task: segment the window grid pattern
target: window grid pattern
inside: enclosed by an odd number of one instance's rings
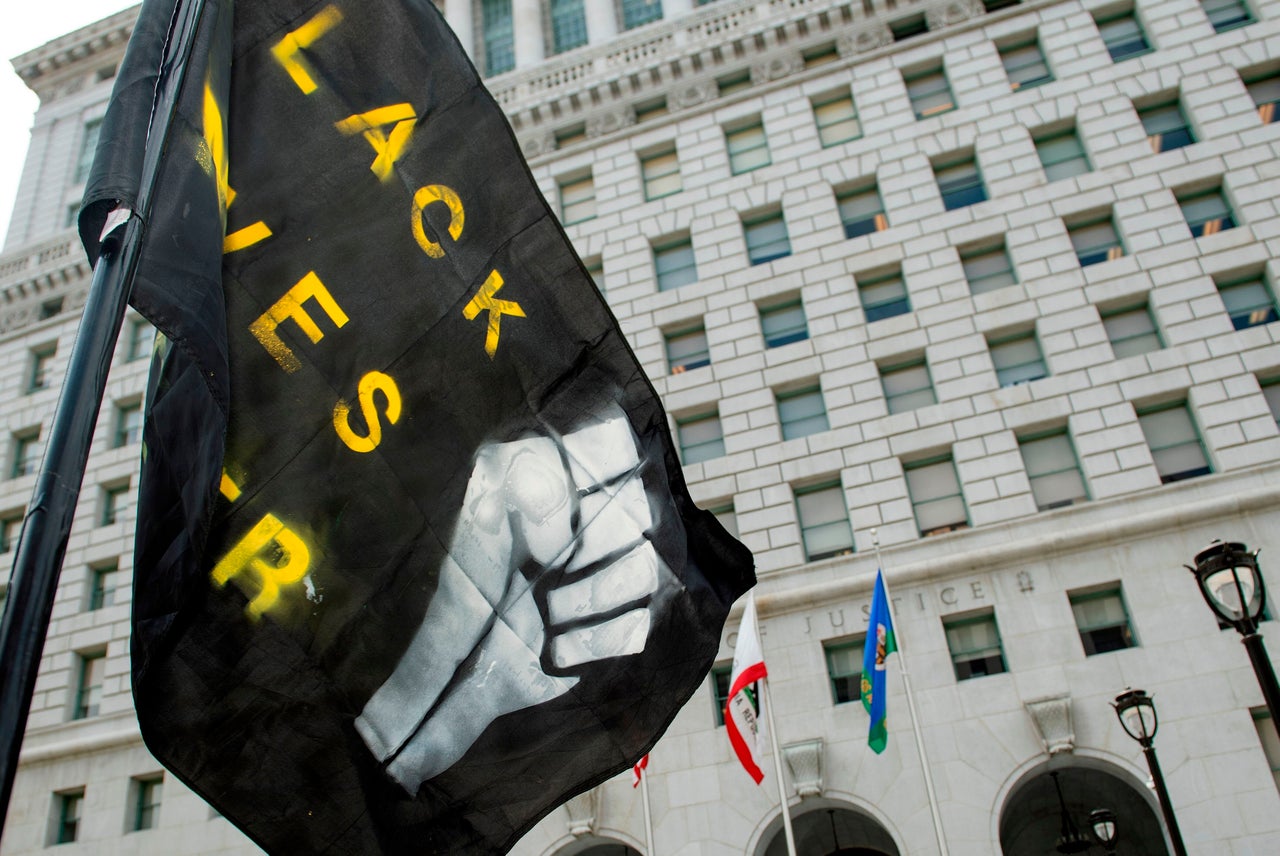
[[[629,30],[663,18],[663,11],[661,0],[621,0],[623,30]]]
[[[808,339],[807,321],[801,300],[760,309],[761,324],[765,347],[772,348]]]
[[[1097,26],[1112,60],[1116,62],[1150,52],[1151,48],[1139,21],[1133,11],[1129,11],[1097,22]]]
[[[57,810],[57,824],[53,838],[53,843],[58,844],[71,843],[77,841],[83,810],[84,790],[73,791],[55,795]]]
[[[1102,320],[1113,350],[1114,355],[1117,359],[1162,349],[1163,343],[1147,303],[1139,306],[1114,311],[1103,315]]]
[[[1193,237],[1200,237],[1217,233],[1234,227],[1236,223],[1227,199],[1219,187],[1207,191],[1178,197],[1178,201]]]
[[[1218,289],[1226,311],[1231,320],[1233,327],[1238,330],[1269,323],[1277,319],[1277,303],[1263,276],[1259,275],[1249,278],[1218,283]]]
[[[1038,510],[1043,511],[1071,505],[1088,499],[1087,491],[1074,448],[1066,429],[1050,433],[1031,436],[1019,441],[1019,448]]]
[[[1244,0],[1201,0],[1201,4],[1206,16],[1216,32],[1222,32],[1252,23],[1254,19]]]
[[[711,412],[685,418],[677,421],[678,435],[683,463],[689,465],[723,456],[725,452],[723,429],[718,413]]]
[[[1034,39],[1000,48],[999,54],[1009,80],[1011,90],[1015,91],[1038,86],[1054,80],[1040,45]]]
[[[714,719],[716,726],[724,726],[724,712],[727,701],[732,671],[732,664],[714,666],[710,672],[713,706],[714,704]]]
[[[886,230],[889,226],[883,203],[877,187],[873,186],[841,194],[837,199],[837,205],[846,240],[875,232]]]
[[[854,550],[853,536],[842,488],[839,482],[795,490],[795,496],[802,541],[807,561],[817,561],[837,556],[851,554]]]
[[[1093,656],[1136,646],[1126,607],[1119,587],[1083,594],[1069,594],[1069,600],[1086,656]]]
[[[857,277],[859,296],[868,323],[908,313],[912,310],[903,275],[898,269],[890,273],[868,277]]]
[[[748,258],[752,265],[764,264],[791,255],[791,249],[784,216],[780,211],[766,216],[744,222],[744,234]]]
[[[830,147],[861,137],[861,129],[854,102],[851,95],[840,95],[812,101],[816,125],[820,142],[823,147]]]
[[[985,201],[987,197],[979,169],[975,160],[971,157],[964,160],[950,162],[945,165],[935,165],[935,176],[945,209],[953,210]]]
[[[104,526],[114,524],[119,520],[127,502],[129,484],[104,488],[102,494],[102,509],[99,519],[99,523]]]
[[[113,449],[137,443],[141,438],[143,416],[141,403],[119,404],[116,410],[116,421],[113,439]]]
[[[1016,274],[1004,244],[993,247],[961,252],[961,261],[971,294],[978,294],[997,290],[1017,283]]]
[[[997,625],[993,612],[975,616],[956,619],[944,619],[944,629],[957,681],[1007,672]]]
[[[1162,483],[1165,484],[1210,474],[1212,470],[1208,457],[1186,402],[1179,402],[1174,404],[1142,410],[1139,414],[1139,421]]]
[[[697,277],[694,253],[691,241],[685,240],[655,248],[654,253],[656,279],[659,291],[669,291],[696,282]]]
[[[162,777],[136,780],[136,799],[133,831],[140,831],[158,827],[163,785]]]
[[[560,182],[560,192],[563,224],[567,226],[597,217],[596,196],[592,175]]]
[[[1104,219],[1081,224],[1067,228],[1080,265],[1084,267],[1124,257],[1124,249],[1110,217]]]
[[[1047,180],[1051,182],[1089,172],[1091,168],[1088,157],[1075,129],[1073,129],[1036,140],[1036,149],[1046,175]]]
[[[865,640],[865,635],[853,639],[824,642],[824,655],[834,704],[843,704],[861,700],[861,682]]]
[[[905,80],[907,92],[911,105],[917,119],[922,119],[949,111],[955,108],[955,102],[944,69],[940,65],[932,69],[909,77]]]
[[[1025,383],[1045,377],[1048,373],[1042,353],[1033,331],[989,341],[988,345],[999,384],[1003,387]]]
[[[114,605],[120,578],[120,574],[117,565],[113,564],[90,569],[90,594],[88,607],[89,611],[95,611],[109,606]]]
[[[106,658],[104,652],[79,655],[79,672],[76,697],[72,717],[77,720],[97,716],[100,711],[105,673]]]
[[[491,76],[512,70],[515,65],[512,0],[480,0],[486,75]]]
[[[14,435],[13,446],[13,460],[11,474],[12,479],[36,473],[39,466],[40,458],[39,431]]]
[[[674,147],[641,158],[641,170],[646,200],[652,200],[675,194],[682,190],[682,182],[676,149]]]
[[[665,338],[666,351],[668,364],[671,374],[680,374],[690,370],[710,365],[709,344],[704,326],[668,334]]]
[[[777,395],[777,404],[783,440],[796,439],[828,430],[829,425],[820,388],[813,387]]]
[[[920,535],[926,537],[954,531],[968,526],[967,510],[952,457],[950,455],[903,466],[908,490]]]
[[[34,350],[31,353],[30,369],[26,388],[28,392],[34,392],[46,389],[50,386],[52,366],[55,353],[54,348],[48,347]]]
[[[767,140],[763,124],[758,120],[753,123],[733,130],[726,131],[726,137],[731,173],[737,175],[767,166],[771,163]]]
[[[1147,136],[1148,142],[1154,153],[1159,153],[1184,147],[1196,142],[1192,129],[1180,105],[1176,102],[1170,102],[1139,109],[1139,116]]]
[[[584,0],[550,0],[549,9],[552,36],[551,43],[553,52],[558,54],[586,44],[588,39],[585,16]]]
[[[88,177],[96,152],[102,124],[101,118],[87,122],[84,126],[81,144],[74,175],[74,183],[79,184],[85,182]]]
[[[902,412],[937,403],[927,364],[923,359],[913,362],[884,368],[881,372],[882,384],[885,394],[889,414]]]

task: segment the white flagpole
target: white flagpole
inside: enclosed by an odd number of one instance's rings
[[[941,856],[949,856],[944,833],[940,811],[923,739],[919,725],[904,652],[898,623],[893,610],[893,604],[882,562],[878,534],[874,527],[868,531],[872,538],[877,560],[877,566],[884,584],[886,605],[891,623],[894,629],[898,658],[898,665],[904,688],[909,714],[923,774],[937,841]]]
[[[646,856],[657,856],[654,846],[654,837],[651,813],[647,765],[640,773],[640,783],[642,795],[643,813],[646,836]]]
[[[781,756],[778,743],[776,721],[774,714],[772,700],[767,690],[767,677],[760,680],[761,690],[761,703],[765,710],[779,792],[781,811],[789,856],[797,856],[795,840],[790,816]],[[763,653],[763,645],[759,630],[757,618],[754,630],[757,639],[761,639],[761,648]]]

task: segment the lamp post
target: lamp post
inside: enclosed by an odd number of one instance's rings
[[[1217,616],[1239,632],[1252,664],[1274,726],[1280,734],[1280,687],[1258,628],[1265,606],[1265,585],[1257,563],[1258,549],[1251,553],[1243,543],[1215,541],[1195,556],[1195,567],[1186,566],[1194,575],[1206,602]]]
[[[1114,854],[1118,839],[1118,827],[1114,813],[1110,809],[1100,808],[1092,811],[1089,816],[1089,820],[1092,832],[1096,841],[1103,846],[1108,854]]]
[[[1114,700],[1113,706],[1125,732],[1142,746],[1165,823],[1167,827],[1175,856],[1186,856],[1186,852],[1155,752],[1153,742],[1158,726],[1158,719],[1152,699],[1142,690],[1128,689]]]

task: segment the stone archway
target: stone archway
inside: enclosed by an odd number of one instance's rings
[[[639,852],[625,843],[611,839],[594,836],[583,842],[577,842],[557,852],[557,856],[640,856]]]
[[[900,852],[888,831],[875,819],[851,806],[846,805],[828,806],[805,810],[791,819],[796,841],[797,856],[900,856]],[[785,833],[779,819],[761,856],[787,856]]]
[[[1119,833],[1116,856],[1168,856],[1163,826],[1149,796],[1123,772],[1096,762],[1092,764],[1045,765],[1032,772],[1010,792],[1001,810],[999,832],[1003,856],[1052,856],[1057,850],[1063,824],[1061,807],[1051,772],[1057,773],[1068,815],[1082,834],[1089,836],[1089,814],[1093,809],[1108,808],[1115,814]]]

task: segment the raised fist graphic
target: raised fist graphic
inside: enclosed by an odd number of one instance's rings
[[[592,661],[639,653],[644,649],[653,619],[654,596],[670,573],[647,536],[654,526],[633,431],[621,409],[614,406],[594,421],[560,437],[540,436],[482,447],[477,455],[435,591],[421,624],[394,671],[369,700],[354,724],[369,748],[407,792],[415,795],[420,785],[455,764],[496,717],[558,698],[578,682],[573,670]]]

